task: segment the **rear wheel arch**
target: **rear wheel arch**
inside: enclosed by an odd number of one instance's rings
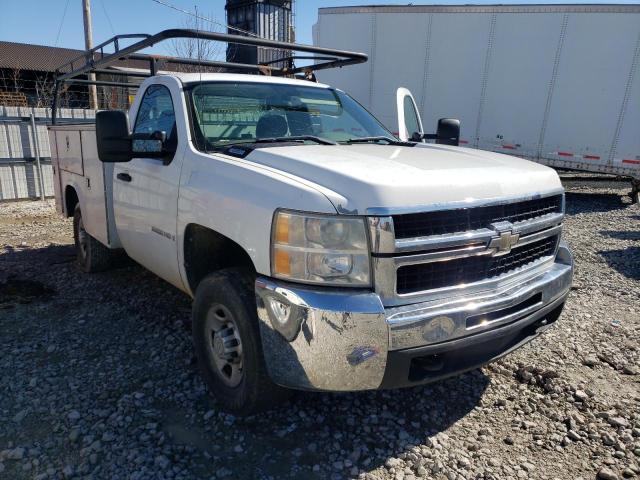
[[[187,282],[190,290],[195,294],[197,288],[201,281],[209,274],[223,269],[234,268],[242,269],[255,274],[256,269],[252,259],[245,249],[236,242],[214,230],[198,224],[189,224],[185,229],[184,235],[183,258]]]
[[[64,198],[64,203],[65,207],[66,217],[73,217],[74,215],[76,206],[79,204],[79,198],[76,189],[72,185],[68,185],[65,187]]]
[[[113,259],[113,251],[111,250],[89,234],[85,229],[80,205],[77,201],[74,208],[73,219],[74,242],[76,247],[77,263],[84,272],[89,273],[104,271],[112,267]]]

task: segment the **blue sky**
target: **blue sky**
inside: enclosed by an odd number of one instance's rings
[[[75,48],[83,48],[83,32],[81,0],[0,0],[0,40]],[[94,43],[98,43],[118,33],[155,33],[166,28],[183,27],[188,16],[150,0],[92,0],[92,10]],[[383,4],[408,4],[407,0],[403,1],[385,0],[381,1],[369,0],[354,1],[328,0],[298,0],[296,21],[297,39],[299,43],[312,43],[311,28],[317,19],[317,11],[318,7]],[[193,12],[197,9],[201,15],[214,19],[221,23],[225,23],[224,0],[162,0],[179,8]],[[496,3],[560,3],[538,0],[534,2],[480,1],[472,2],[477,4]],[[469,1],[440,1],[431,3],[446,4],[473,3]],[[638,3],[638,1],[619,0],[617,1],[602,1],[596,3]],[[429,2],[413,2],[416,4]],[[63,19],[66,4],[67,8]]]

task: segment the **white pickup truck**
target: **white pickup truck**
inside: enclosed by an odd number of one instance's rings
[[[192,331],[196,355],[206,384],[224,408],[244,414],[268,407],[284,399],[289,389],[347,391],[412,386],[430,382],[481,366],[530,341],[557,320],[570,289],[573,270],[572,255],[561,239],[565,199],[556,171],[539,164],[500,154],[420,141],[422,128],[408,90],[398,91],[400,141],[346,93],[322,84],[281,77],[238,74],[156,74],[143,82],[128,115],[119,111],[99,112],[95,125],[57,125],[50,129],[58,211],[73,219],[79,265],[88,273],[109,268],[113,250],[122,249],[134,260],[193,298]],[[445,143],[455,136],[455,122],[443,122],[442,129],[450,128]]]

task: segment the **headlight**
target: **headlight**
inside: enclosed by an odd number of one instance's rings
[[[335,285],[370,286],[370,264],[368,243],[364,218],[335,217],[279,211],[274,218],[271,259],[273,277],[294,281]]]

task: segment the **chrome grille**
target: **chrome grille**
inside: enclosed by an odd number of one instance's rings
[[[558,241],[558,236],[544,238],[522,246],[503,256],[497,256],[481,255],[442,261],[437,261],[400,267],[397,271],[397,294],[405,294],[420,291],[431,290],[477,282],[498,277],[516,270],[543,258],[554,254]]]
[[[459,233],[488,227],[492,223],[503,221],[515,223],[536,218],[552,213],[558,213],[562,211],[562,194],[548,197],[529,200],[513,203],[438,211],[396,215],[392,216],[396,238],[400,239]]]
[[[471,202],[464,201],[453,205],[447,210],[417,209],[411,211],[377,208],[370,211],[369,224],[376,292],[380,295],[385,306],[402,305],[411,302],[426,301],[490,289],[506,282],[515,282],[551,267],[560,239],[564,214],[564,196],[563,191],[555,190],[538,196]]]

